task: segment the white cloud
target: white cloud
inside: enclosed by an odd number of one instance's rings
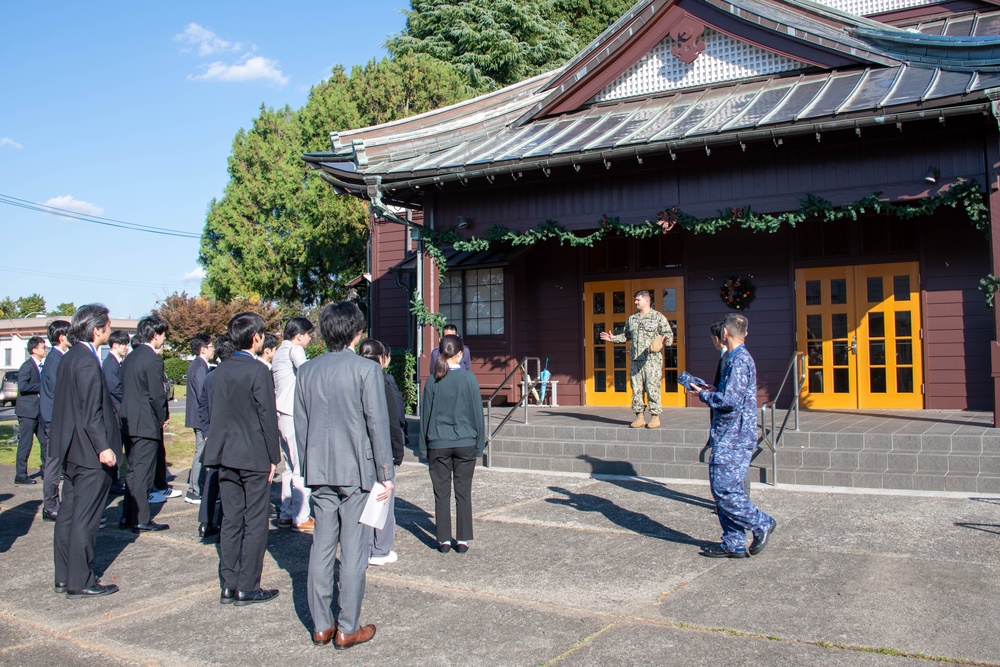
[[[23,145],[17,142],[10,138],[6,137],[0,137],[0,147],[7,146],[16,149],[22,149]]]
[[[43,203],[43,205],[88,215],[97,216],[103,214],[104,209],[93,203],[75,199],[72,195],[63,195],[54,197]]]
[[[189,23],[183,32],[175,36],[173,40],[183,42],[192,47],[197,47],[198,56],[207,56],[217,53],[242,50],[242,46],[238,43],[231,42],[218,37],[214,32],[195,23]]]
[[[249,54],[244,56],[239,64],[229,64],[219,61],[208,64],[202,74],[189,76],[189,78],[197,80],[236,82],[242,82],[260,80],[268,81],[282,86],[288,83],[289,79],[281,71],[277,62],[260,56],[251,56]]]
[[[205,277],[206,273],[204,269],[199,266],[190,271],[182,276],[180,280],[183,282],[194,281],[201,281]]]

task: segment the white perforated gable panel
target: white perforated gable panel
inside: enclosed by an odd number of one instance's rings
[[[814,2],[831,7],[858,16],[867,16],[914,7],[935,4],[941,0],[813,0]]]
[[[692,64],[686,64],[670,53],[675,40],[669,36],[656,45],[652,50],[594,97],[597,102],[645,95],[686,88],[805,68],[808,64],[767,51],[749,43],[739,41],[709,28],[704,31],[702,38],[706,46],[704,51]]]

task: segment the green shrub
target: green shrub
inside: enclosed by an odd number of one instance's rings
[[[183,382],[183,378],[187,372],[190,361],[178,358],[170,358],[164,360],[164,369],[168,377],[179,384]]]
[[[416,367],[416,360],[414,355],[410,350],[394,351],[388,370],[395,380],[403,397],[405,409],[410,414],[414,414],[416,407],[419,389],[414,379]]]

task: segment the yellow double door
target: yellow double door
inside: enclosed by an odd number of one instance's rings
[[[917,263],[894,263],[796,270],[797,347],[805,356],[807,371],[801,395],[804,406],[812,408],[923,408],[923,380],[919,275]]]
[[[592,282],[586,283],[584,296],[585,326],[586,389],[585,404],[596,406],[631,406],[632,389],[629,383],[630,365],[627,344],[615,344],[600,340],[600,332],[607,331],[618,334],[623,332],[626,319],[635,311],[633,294],[640,290],[648,290],[653,295],[652,307],[666,316],[674,332],[674,344],[663,349],[664,378],[661,388],[661,402],[664,407],[678,407],[686,405],[685,394],[676,381],[678,373],[684,368],[685,358],[683,342],[683,279],[679,277]]]

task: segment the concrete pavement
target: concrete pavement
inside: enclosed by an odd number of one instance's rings
[[[754,486],[753,498],[781,524],[766,552],[746,560],[700,558],[698,547],[719,538],[707,484],[477,469],[474,483],[475,539],[468,554],[438,554],[433,541],[433,498],[425,466],[407,462],[398,474],[396,564],[370,568],[362,621],[379,625],[374,641],[344,652],[313,646],[305,586],[310,536],[272,529],[262,585],[282,590],[277,601],[243,608],[218,605],[217,545],[198,540],[196,507],[175,499],[160,507],[156,520],[171,524],[170,531],[139,536],[113,528],[101,530],[95,564],[121,592],[94,600],[69,600],[52,592],[52,524],[41,522],[41,486],[14,487],[12,467],[0,467],[0,562],[5,581],[0,599],[0,665],[220,665],[224,664],[367,665],[923,665],[934,659],[963,664],[1000,665],[1000,633],[995,632],[1000,599],[1000,499],[956,495],[855,494],[833,489]],[[120,498],[106,512],[111,526],[118,524]]]

